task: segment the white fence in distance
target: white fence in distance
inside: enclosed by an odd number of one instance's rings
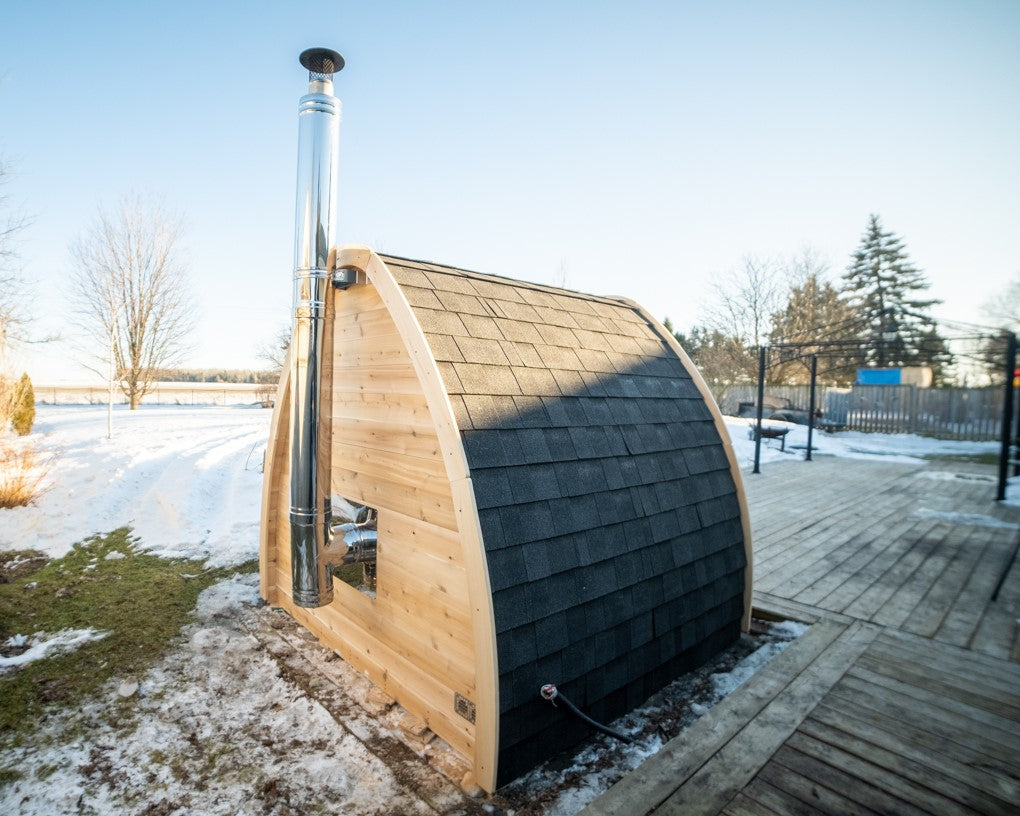
[[[160,382],[154,384],[140,402],[145,405],[238,405],[271,404],[276,392],[276,384],[187,382]],[[108,385],[52,384],[33,384],[37,404],[64,405],[105,405],[108,400]],[[120,388],[114,388],[114,404],[127,404],[127,399]]]

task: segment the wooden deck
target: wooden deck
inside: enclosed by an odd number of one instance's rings
[[[1016,814],[1020,798],[1020,671],[1016,621],[1020,610],[1020,569],[1014,559],[1020,528],[1020,509],[995,504],[993,469],[952,462],[924,466],[822,459],[765,466],[762,474],[746,477],[755,541],[755,600],[758,613],[812,622],[809,631],[736,692],[584,810],[584,814],[724,814],[746,816],[797,814]]]

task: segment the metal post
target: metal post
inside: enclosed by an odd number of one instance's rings
[[[1016,370],[1014,367],[1014,370],[1009,376],[1014,385],[1013,394],[1014,392],[1014,413],[1016,413],[1015,431],[1012,438],[1016,441],[1020,441],[1020,410],[1017,410],[1016,399],[1016,383],[1015,378]],[[1020,456],[1013,456],[1013,476],[1020,476]]]
[[[1012,430],[1014,406],[1014,393],[1013,376],[1016,365],[1017,347],[1017,335],[1010,331],[1006,336],[1007,341],[1005,367],[1004,371],[1005,377],[1004,400],[1002,422],[1001,445],[999,464],[998,483],[996,501],[1003,501],[1006,497],[1006,487],[1009,461],[1011,457],[1012,445]]]
[[[115,367],[115,348],[116,344],[115,337],[111,335],[110,360],[108,387],[107,438],[112,440],[113,428],[113,406]]]
[[[755,448],[753,473],[756,474],[760,473],[760,456],[764,391],[764,382],[766,363],[766,355],[767,347],[763,344],[759,349],[758,386],[757,393],[755,437]]]
[[[809,417],[807,442],[806,461],[812,461],[812,442],[815,416],[816,394],[817,368],[817,355],[812,353],[811,362],[810,395],[809,398]]]

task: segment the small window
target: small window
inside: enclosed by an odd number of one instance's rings
[[[331,500],[332,510],[331,528],[336,542],[344,541],[348,548],[342,564],[333,567],[333,576],[372,598],[376,598],[376,554],[378,535],[378,511],[374,508],[334,495]]]

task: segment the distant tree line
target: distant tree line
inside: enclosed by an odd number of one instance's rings
[[[977,366],[995,375],[1001,366],[991,350],[1003,344],[997,340],[988,341],[981,354],[969,359],[969,367],[953,365],[957,362],[930,311],[939,301],[927,295],[930,285],[923,272],[911,263],[902,239],[883,228],[878,215],[871,215],[859,244],[842,275],[834,279],[826,262],[810,249],[788,260],[745,257],[740,268],[720,277],[713,287],[713,296],[700,321],[686,332],[676,330],[667,317],[665,323],[694,361],[718,399],[728,386],[756,382],[759,346],[771,346],[765,382],[772,384],[801,384],[810,381],[810,356],[817,354],[819,381],[840,385],[851,384],[859,367],[930,366],[935,385],[956,384]],[[1013,287],[1020,302],[1020,281]]]
[[[155,375],[155,381],[166,382],[236,383],[275,383],[278,379],[278,372],[250,369],[193,369],[172,368],[156,370]]]

